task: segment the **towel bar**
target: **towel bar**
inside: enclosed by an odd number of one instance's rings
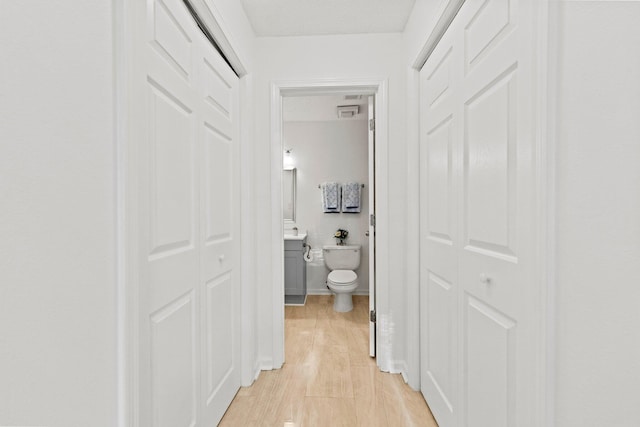
[[[319,189],[322,188],[320,183],[319,185],[318,183],[318,187]],[[364,188],[365,186],[365,184],[361,184],[361,187]]]

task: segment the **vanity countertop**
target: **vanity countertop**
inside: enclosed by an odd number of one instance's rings
[[[298,233],[297,235],[289,234],[284,234],[284,240],[302,240],[306,239],[307,235],[307,233]]]

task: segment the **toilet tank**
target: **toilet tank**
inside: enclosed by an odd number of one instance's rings
[[[347,270],[355,270],[359,267],[361,258],[361,245],[346,245],[342,246],[336,245],[323,246],[323,253],[325,264],[330,270],[336,270],[340,269]]]

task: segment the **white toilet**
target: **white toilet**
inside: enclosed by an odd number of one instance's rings
[[[358,277],[354,270],[359,267],[361,258],[361,245],[331,245],[323,247],[323,253],[325,265],[331,270],[328,276],[327,281],[328,287],[335,293],[334,308],[335,312],[348,312],[353,309],[352,294],[358,286]]]

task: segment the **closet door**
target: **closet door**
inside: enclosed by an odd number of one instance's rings
[[[422,184],[422,295],[423,391],[441,427],[460,425],[484,427],[536,426],[541,423],[537,409],[538,386],[541,373],[537,353],[542,326],[536,275],[536,181],[535,160],[537,131],[534,113],[536,104],[534,20],[538,6],[527,0],[468,0],[459,12],[443,40],[422,70],[423,97],[421,154]],[[449,363],[453,364],[449,382],[442,379]]]
[[[434,415],[442,427],[456,425],[459,412],[458,371],[459,296],[458,263],[459,238],[457,224],[459,181],[460,130],[462,125],[455,84],[459,81],[461,68],[460,54],[451,33],[446,33],[421,72],[421,87],[420,196],[421,216],[420,230],[421,260],[420,282],[421,328],[421,377],[422,391]]]
[[[136,303],[138,318],[135,358],[137,371],[138,425],[160,427],[216,425],[239,387],[239,306],[238,223],[232,214],[238,212],[238,152],[236,139],[237,79],[199,30],[181,0],[151,0],[134,3],[136,34],[131,124],[134,133],[131,150],[130,183],[136,182],[132,204],[138,211],[131,231],[137,233],[138,259],[136,265],[138,296]]]
[[[462,355],[463,389],[465,397],[465,424],[471,426],[519,426],[536,425],[536,389],[539,367],[536,356],[540,313],[536,311],[536,288],[541,284],[536,279],[536,222],[535,177],[536,130],[534,113],[536,98],[534,83],[535,69],[534,2],[523,0],[493,0],[481,2],[470,2],[458,17],[463,30],[459,36],[459,44],[464,48],[464,78],[460,86],[460,98],[464,107],[464,127],[462,177],[459,224],[462,241],[460,253],[460,282],[462,286]]]
[[[240,227],[240,188],[238,128],[238,78],[204,36],[197,32],[201,48],[198,58],[199,85],[198,92],[199,105],[200,187],[200,226],[201,262],[200,266],[201,308],[201,397],[203,425],[214,425],[221,419],[240,386],[240,258],[239,249]]]

